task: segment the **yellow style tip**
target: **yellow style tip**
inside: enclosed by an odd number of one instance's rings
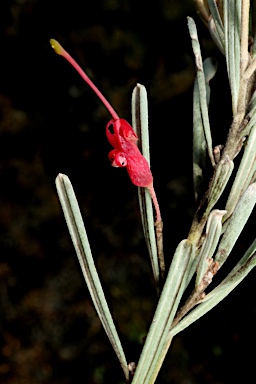
[[[54,39],[50,39],[50,42],[51,46],[57,54],[62,55],[63,55],[63,54],[65,51],[62,46],[58,43],[58,41]]]

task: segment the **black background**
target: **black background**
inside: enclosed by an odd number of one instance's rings
[[[131,183],[125,170],[112,168],[107,158],[110,146],[105,137],[105,125],[111,117],[94,94],[65,60],[54,53],[49,43],[49,38],[56,38],[83,67],[111,102],[120,116],[130,121],[130,100],[133,87],[138,82],[146,86],[148,93],[152,172],[164,222],[164,247],[168,266],[178,242],[187,236],[195,208],[192,183],[192,94],[194,75],[194,62],[185,16],[193,16],[197,23],[204,57],[215,55],[220,65],[217,76],[212,82],[211,117],[214,145],[223,143],[231,120],[229,92],[224,59],[212,42],[208,32],[196,14],[192,1],[159,0],[154,2],[126,0],[95,0],[91,2],[35,0],[2,1],[0,5],[0,217],[0,314],[1,320],[0,349],[0,382],[4,384],[61,383],[123,383],[122,371],[96,315],[73,249],[56,194],[55,179],[59,172],[69,175],[75,189],[83,214],[94,257],[111,310],[114,316],[128,361],[137,361],[155,308],[156,296],[149,262],[141,228],[136,189]],[[255,271],[219,306],[175,338],[157,382],[183,384],[251,382],[254,376],[255,310]],[[233,255],[233,260],[241,256],[254,237],[255,225],[252,217]],[[230,270],[231,261],[222,272]]]

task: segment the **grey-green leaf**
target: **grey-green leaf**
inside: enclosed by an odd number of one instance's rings
[[[214,41],[215,41],[218,47],[223,54],[225,50],[225,44],[224,29],[223,25],[216,2],[216,0],[208,0],[208,4],[211,12],[212,17],[209,20],[209,29]]]
[[[56,179],[56,185],[59,198],[64,214],[66,221],[79,262],[84,277],[93,301],[94,305],[99,317],[120,362],[127,381],[129,377],[129,373],[127,363],[119,337],[106,301],[99,277],[93,260],[89,243],[83,221],[76,197],[71,183],[67,175],[59,174]]]
[[[240,49],[241,27],[241,0],[225,0],[223,3],[224,25],[225,45],[225,53],[230,86],[231,90],[232,102],[232,108],[234,115],[237,111],[237,108],[239,92],[240,82]]]
[[[149,383],[154,383],[161,366],[167,350],[162,351],[166,346],[165,341],[182,295],[187,285],[187,281],[188,267],[190,260],[194,258],[195,252],[195,247],[189,240],[183,240],[178,246],[174,255],[166,280],[163,290],[161,294],[153,320],[144,345],[132,383],[134,384]]]
[[[207,221],[205,237],[201,250],[199,257],[199,262],[197,270],[196,287],[199,286],[209,266],[209,262],[213,255],[216,249],[219,239],[221,235],[222,225],[222,217],[226,214],[226,210],[218,210],[216,209],[211,212]]]
[[[207,101],[207,97],[206,84],[202,60],[201,51],[198,38],[196,26],[194,20],[188,16],[188,26],[191,39],[192,43],[193,52],[194,52],[197,75],[199,95],[200,108],[202,117],[202,122],[203,124],[205,137],[207,145],[208,152],[212,165],[215,166],[215,162],[213,154],[211,133],[210,128]]]
[[[236,206],[239,199],[242,194],[249,185],[256,170],[256,154],[255,150],[256,138],[256,120],[251,130],[245,146],[244,153],[236,175],[236,177],[233,183],[225,208],[228,212],[227,217],[231,215],[233,211]]]
[[[221,240],[215,257],[215,261],[219,263],[220,268],[226,260],[245,225],[255,205],[256,201],[256,183],[252,183],[246,190],[241,197],[231,217],[230,217]]]
[[[256,265],[256,257],[255,253],[248,259],[246,263],[233,274],[207,295],[205,297],[199,305],[194,309],[186,316],[169,332],[167,340],[171,340],[174,336],[186,328],[194,322],[204,315],[214,307],[228,295],[248,274]],[[255,243],[254,245],[254,253],[255,251]]]
[[[156,240],[155,234],[154,213],[153,215],[152,200],[150,194],[147,188],[142,188],[138,188],[139,203],[141,215],[143,230],[151,262],[154,279],[158,288],[159,288],[160,274],[160,268],[159,264]],[[132,98],[132,125],[139,139],[139,144],[143,155],[147,160],[150,165],[149,135],[148,130],[148,112],[147,95],[145,87],[143,85],[137,84],[133,91]]]
[[[205,135],[204,128],[201,111],[200,98],[198,82],[198,74],[195,79],[193,101],[193,176],[194,184],[195,200],[197,201],[201,196],[203,191],[204,177],[206,165],[207,153],[207,148]],[[214,76],[217,70],[217,62],[211,58],[207,58],[203,64],[203,68],[205,76],[205,85],[207,101],[207,105],[209,106],[210,98],[210,87],[209,82]]]

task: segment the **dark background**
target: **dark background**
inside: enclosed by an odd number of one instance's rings
[[[154,312],[156,298],[149,260],[142,234],[136,188],[130,182],[126,170],[112,169],[106,156],[111,148],[105,137],[105,125],[111,117],[94,94],[64,59],[56,55],[49,45],[49,38],[56,38],[83,67],[111,102],[120,116],[130,121],[130,100],[133,87],[138,82],[145,85],[148,91],[152,172],[164,222],[165,252],[168,266],[178,241],[186,238],[195,208],[192,184],[192,92],[194,76],[194,61],[186,21],[186,15],[193,16],[197,22],[204,56],[214,55],[220,63],[218,74],[212,82],[213,94],[211,109],[214,145],[223,143],[231,119],[229,93],[223,58],[212,42],[206,29],[197,16],[192,1],[161,0],[152,2],[128,0],[60,1],[38,0],[2,0],[0,4],[0,211],[0,380],[1,384],[18,384],[123,383],[122,371],[96,315],[73,249],[56,194],[55,179],[59,172],[67,174],[73,183],[83,214],[95,261],[129,361],[137,361]],[[255,271],[219,306],[175,338],[157,382],[183,384],[251,382],[254,376],[255,314]],[[252,218],[246,232],[237,246],[235,256],[239,257],[254,238],[255,225]]]

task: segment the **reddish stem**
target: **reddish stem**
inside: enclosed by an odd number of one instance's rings
[[[77,63],[70,55],[56,40],[52,39],[50,41],[52,47],[55,51],[58,54],[64,57],[76,70],[85,81],[91,88],[99,98],[108,110],[114,120],[115,121],[119,119],[119,117],[111,105],[106,99],[100,91],[94,84],[79,65]]]
[[[147,187],[149,191],[155,208],[156,214],[156,224],[162,221],[161,216],[160,209],[156,195],[153,185],[153,183],[152,183],[148,186]]]

